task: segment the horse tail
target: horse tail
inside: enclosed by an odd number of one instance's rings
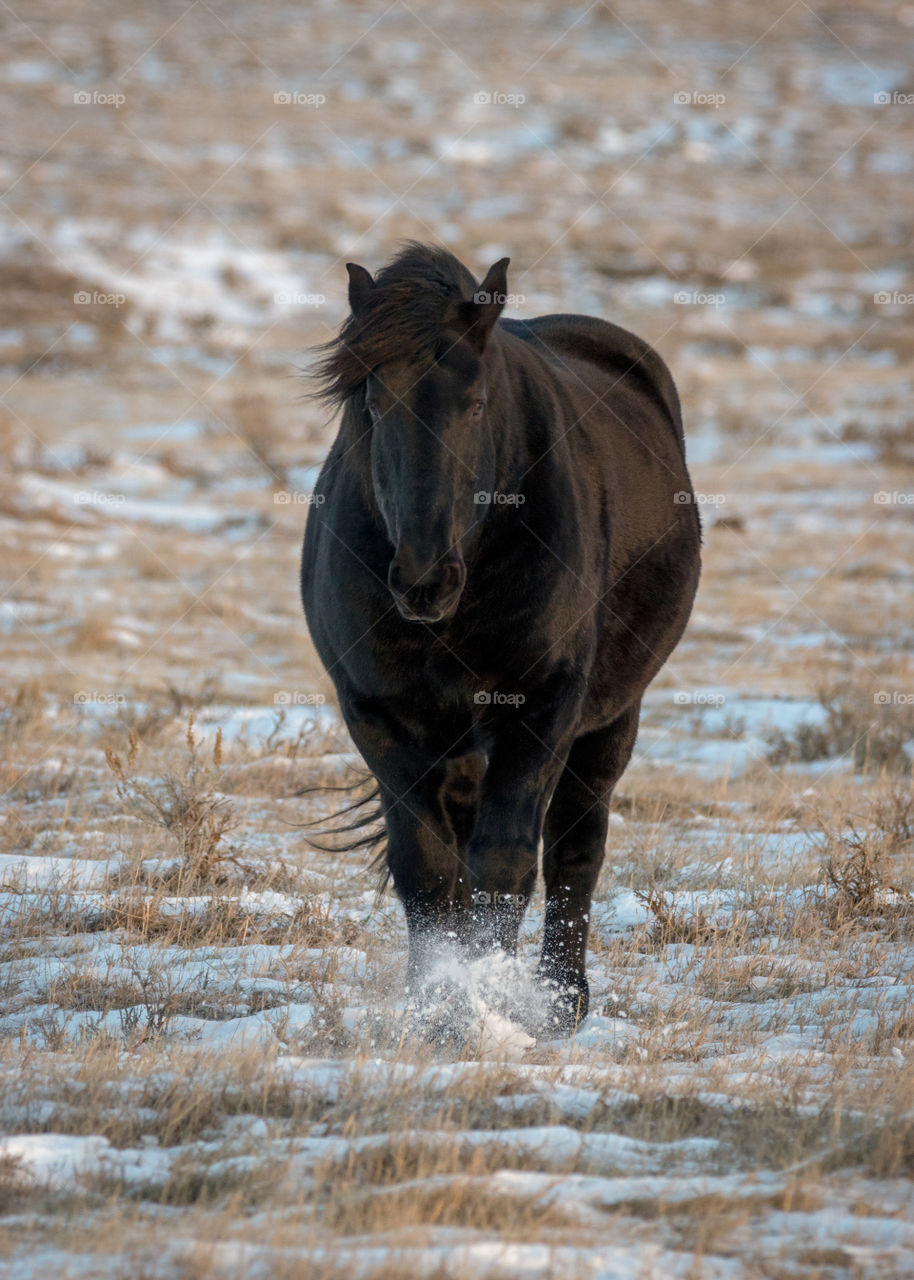
[[[312,847],[323,852],[341,853],[367,849],[373,853],[369,866],[379,874],[379,890],[384,887],[389,877],[386,859],[386,834],[378,782],[370,772],[353,768],[351,781],[332,786],[310,785],[291,793],[296,796],[332,792],[356,797],[345,804],[327,819],[314,819],[301,824],[306,832],[305,838]]]

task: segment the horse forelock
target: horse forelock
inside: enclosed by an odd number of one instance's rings
[[[332,407],[340,407],[360,390],[370,372],[393,360],[406,360],[422,369],[431,366],[454,340],[447,335],[446,324],[453,302],[471,298],[477,286],[475,279],[457,258],[442,248],[409,241],[389,264],[377,274],[374,287],[358,314],[351,313],[334,339],[317,349],[322,353],[314,372],[318,396]]]

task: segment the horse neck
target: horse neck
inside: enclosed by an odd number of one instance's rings
[[[490,406],[489,418],[495,449],[495,488],[504,493],[519,492],[533,460],[528,432],[528,416],[534,406],[525,399],[524,364],[517,359],[518,354],[510,349],[511,337],[496,330],[486,354],[486,375]],[[539,459],[538,475],[542,476],[556,461],[548,452]]]
[[[493,439],[495,458],[495,489],[504,492],[512,492],[512,487],[519,479],[523,471],[519,456],[521,452],[516,436],[518,417],[512,410],[512,403],[515,393],[506,358],[502,337],[496,332],[492,335],[485,359],[487,393],[489,404],[489,426]]]

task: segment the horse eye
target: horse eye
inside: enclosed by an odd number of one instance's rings
[[[485,401],[480,399],[474,402],[471,411],[471,416],[477,418],[481,416],[485,406]]]
[[[373,402],[369,402],[365,405],[372,422],[377,422],[381,415],[376,404]]]

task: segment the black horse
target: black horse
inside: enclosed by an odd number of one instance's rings
[[[457,258],[442,249],[410,242],[374,279],[362,266],[348,263],[350,315],[317,367],[323,397],[343,410],[340,429],[317,483],[304,540],[301,587],[306,616],[318,653],[335,684],[345,724],[378,784],[390,875],[405,909],[410,941],[409,988],[421,985],[436,939],[457,935],[475,955],[499,947],[512,952],[541,854],[547,904],[540,974],[551,999],[550,1021],[570,1031],[589,1008],[585,961],[591,897],[604,856],[611,792],[633,753],[643,692],[676,646],[689,616],[701,568],[699,520],[686,467],[680,405],[669,370],[649,345],[618,326],[590,317],[560,314],[523,321],[498,319],[507,297],[506,257],[491,267],[480,286]]]

